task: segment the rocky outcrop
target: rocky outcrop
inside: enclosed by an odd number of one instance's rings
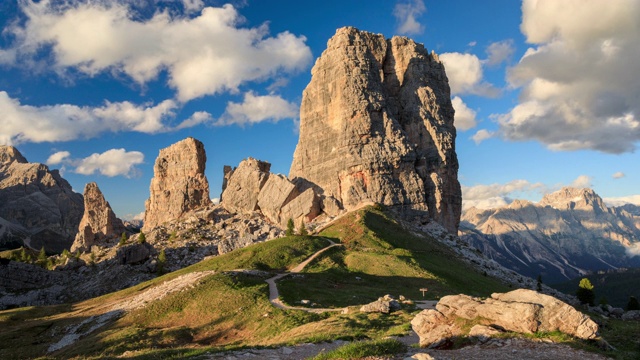
[[[418,314],[411,322],[413,330],[420,336],[420,346],[439,347],[450,341],[455,337],[464,335],[477,336],[491,336],[492,331],[481,331],[477,329],[471,334],[466,334],[455,318],[459,318],[475,321],[481,325],[488,326],[495,330],[527,333],[559,331],[581,339],[593,339],[597,337],[598,325],[588,317],[567,304],[551,296],[542,294],[531,290],[519,289],[504,294],[494,293],[489,299],[483,300],[465,295],[455,295],[442,297],[434,309],[427,309]]]
[[[125,227],[122,221],[116,217],[109,204],[105,199],[97,184],[94,181],[85,185],[84,196],[84,207],[85,211],[80,223],[78,233],[71,248],[72,253],[78,250],[82,252],[90,251],[91,246],[99,244],[104,245],[109,240],[116,239],[125,231]]]
[[[429,54],[424,46],[404,37],[385,38],[381,35],[346,27],[338,30],[313,68],[311,81],[303,93],[300,115],[300,138],[288,178],[304,178],[318,187],[324,198],[333,198],[342,208],[350,210],[368,202],[375,202],[406,210],[428,211],[430,217],[453,233],[457,232],[461,207],[461,192],[457,177],[458,163],[455,151],[454,111],[450,99],[450,91],[444,67],[434,53]]]
[[[211,201],[209,195],[209,187],[207,179],[204,173],[206,164],[206,156],[204,145],[196,139],[190,137],[161,150],[154,166],[154,177],[151,181],[150,190],[150,196],[145,205],[145,216],[143,226],[143,231],[148,231],[165,222],[179,218],[188,212],[209,205]]]
[[[516,200],[507,206],[493,209],[481,209],[471,208],[464,211],[460,228],[461,238],[504,266],[527,276],[536,277],[540,274],[549,283],[565,281],[585,274],[591,271],[640,266],[640,256],[628,257],[628,250],[640,242],[640,217],[633,215],[622,208],[608,208],[601,198],[591,189],[564,188],[556,192],[547,195],[538,203]]]
[[[83,204],[82,195],[74,192],[68,182],[62,178],[57,170],[51,170],[45,165],[37,163],[29,163],[16,148],[9,146],[0,146],[0,249],[14,248],[25,245],[34,249],[44,248],[48,253],[59,253],[65,249],[69,249],[74,240],[83,211]]]
[[[269,172],[271,166],[269,163],[251,158],[242,161],[237,168],[230,170],[226,167],[225,174],[226,184],[222,197],[222,205],[230,211],[238,213],[247,213],[259,211],[269,220],[284,227],[290,218],[297,224],[311,221],[321,213],[320,199],[316,189],[303,179],[298,178],[292,181],[279,174],[273,174]]]

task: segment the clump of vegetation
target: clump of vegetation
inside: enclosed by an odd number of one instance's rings
[[[627,304],[626,308],[628,311],[633,310],[640,310],[640,304],[637,298],[633,296],[631,296]]]
[[[285,233],[286,236],[293,236],[295,233],[294,226],[295,228],[294,222],[292,218],[289,218],[287,223],[287,227]]]
[[[358,359],[377,356],[388,356],[397,354],[406,351],[406,346],[400,342],[394,339],[384,339],[382,340],[377,340],[357,342],[353,342],[326,353],[322,353],[312,358],[314,360],[345,359]]]
[[[159,254],[157,260],[157,271],[158,275],[160,275],[164,274],[165,270],[166,260],[166,256],[165,249],[162,249]]]
[[[126,245],[127,239],[126,233],[124,232],[122,232],[118,245],[118,247],[122,247],[122,246]]]
[[[536,288],[537,292],[542,292],[542,276],[539,274],[537,278],[537,283]]]
[[[175,230],[173,230],[170,235],[168,239],[168,240],[170,243],[175,241],[177,238],[177,231]]]
[[[594,306],[595,296],[594,287],[588,278],[583,278],[580,282],[576,295],[579,301],[583,304],[587,304],[591,306]]]
[[[308,235],[308,232],[304,223],[304,221],[301,221],[300,226],[298,232],[299,235],[304,236]]]
[[[141,231],[138,236],[137,240],[139,244],[143,244],[146,243],[146,238],[145,234]]]

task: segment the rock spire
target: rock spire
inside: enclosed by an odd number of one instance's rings
[[[191,137],[189,137],[161,150],[154,166],[154,177],[151,181],[150,190],[150,198],[146,201],[143,231],[150,230],[166,221],[177,219],[189,211],[209,205],[211,201],[209,195],[209,184],[204,173],[206,164],[206,154],[203,143]]]
[[[369,33],[348,26],[337,30],[313,68],[311,82],[304,91],[300,113],[300,139],[295,152],[289,178],[304,178],[323,190],[323,198],[333,198],[347,211],[367,202],[376,202],[404,209],[427,210],[431,217],[453,233],[457,231],[461,208],[461,191],[457,177],[458,163],[455,151],[454,111],[451,103],[449,86],[443,65],[434,53],[429,54],[424,46],[404,37],[385,39],[383,35]]]
[[[85,210],[78,229],[78,233],[71,248],[72,253],[77,250],[84,252],[90,251],[92,245],[103,244],[105,241],[119,237],[126,230],[122,221],[116,217],[109,204],[105,199],[97,184],[94,182],[86,184],[84,191],[84,206]]]

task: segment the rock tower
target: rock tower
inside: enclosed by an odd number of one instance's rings
[[[97,184],[94,181],[86,185],[84,191],[84,214],[81,220],[75,240],[71,248],[72,253],[77,250],[84,252],[90,251],[91,246],[104,243],[107,240],[114,239],[120,236],[126,230],[121,220],[116,217],[109,204],[105,199]]]
[[[289,179],[304,178],[321,190],[324,199],[334,199],[347,211],[367,202],[375,202],[406,210],[410,209],[428,211],[430,217],[453,233],[457,232],[461,209],[461,189],[457,178],[458,164],[455,148],[454,112],[450,98],[450,91],[444,67],[434,53],[429,54],[424,46],[404,37],[385,39],[383,35],[364,32],[351,27],[346,27],[337,30],[313,68],[311,82],[304,91],[300,113],[300,139],[295,152]]]
[[[145,215],[143,227],[143,231],[147,231],[167,221],[177,219],[189,211],[211,204],[208,181],[204,173],[206,164],[206,154],[203,143],[193,138],[189,137],[161,150],[154,166],[154,177],[151,181],[150,190],[150,196],[145,205]]]

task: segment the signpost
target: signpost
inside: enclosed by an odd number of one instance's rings
[[[423,297],[425,297],[425,293],[429,290],[426,288],[420,288],[420,290],[422,293]]]

